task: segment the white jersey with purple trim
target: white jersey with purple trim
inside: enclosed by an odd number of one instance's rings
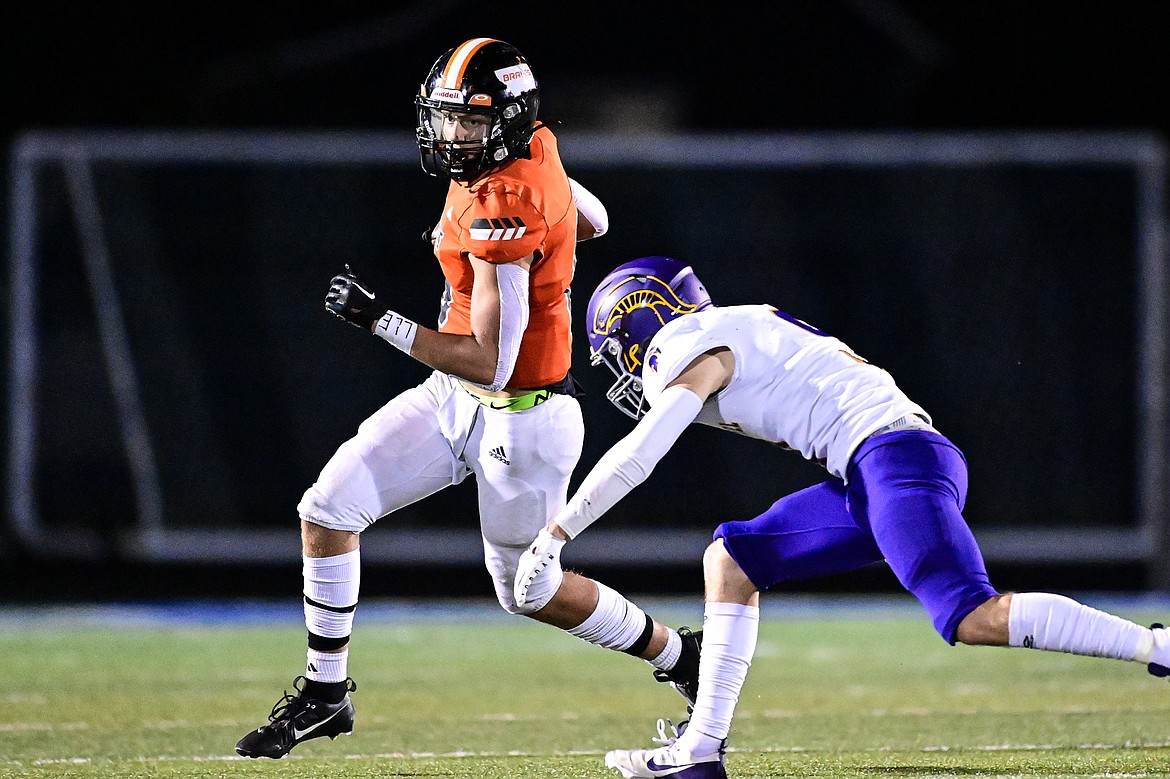
[[[665,388],[699,355],[722,346],[731,350],[736,365],[729,386],[707,400],[695,421],[782,445],[824,465],[829,472],[843,480],[852,452],[874,431],[912,413],[930,421],[929,415],[898,388],[890,374],[858,357],[844,342],[767,305],[714,307],[681,317],[666,324],[652,339],[647,350],[643,370],[644,396],[652,407]]]

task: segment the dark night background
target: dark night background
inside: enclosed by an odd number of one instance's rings
[[[1167,136],[1166,97],[1170,92],[1170,5],[1165,2],[921,2],[890,0],[712,3],[606,2],[527,4],[435,0],[401,3],[242,4],[234,9],[185,2],[157,5],[46,2],[3,11],[5,52],[3,132],[7,146],[24,131],[61,129],[412,130],[414,121],[413,95],[433,61],[446,49],[470,37],[489,36],[509,41],[526,55],[542,88],[541,118],[560,121],[564,130],[634,134],[650,132],[999,131],[1138,131]],[[3,598],[77,598],[76,580],[85,578],[88,597],[296,593],[299,588],[299,560],[270,568],[162,566],[109,557],[68,563],[73,577],[45,577],[43,557],[11,540],[0,527],[0,564],[14,576]],[[1121,566],[1050,570],[1026,565],[1001,570],[1019,588],[1065,581],[1079,587],[1143,586],[1142,572]],[[636,172],[614,177],[607,202],[616,228],[640,201],[620,189],[642,187]],[[836,312],[829,296],[808,303],[820,325],[828,316],[865,346],[864,319]],[[431,586],[409,572],[394,570],[381,592],[370,576],[370,594],[424,594]],[[469,567],[448,577],[451,594],[488,592],[485,573]],[[227,260],[210,258],[188,272],[213,295]],[[697,592],[697,565],[653,582],[662,589]],[[290,515],[310,470],[273,490]],[[823,587],[890,587],[889,574],[879,571]],[[591,377],[587,426],[602,415],[602,380]],[[365,391],[345,425],[357,424],[385,392]],[[705,280],[732,300],[751,287],[751,280]],[[411,185],[437,209],[442,193],[420,171]],[[605,571],[615,586],[649,586],[632,571]],[[944,389],[920,380],[926,405],[945,408]],[[915,375],[894,368],[906,356],[892,349],[881,361],[914,385]],[[577,300],[583,300],[599,271],[585,271]],[[334,445],[328,442],[308,455],[315,469]],[[436,511],[458,507],[457,499],[435,499]],[[262,428],[252,454],[265,457]],[[617,422],[609,416],[600,431],[617,430]],[[438,294],[428,286],[421,294],[428,303]],[[866,356],[884,347],[875,336]],[[41,316],[62,304],[46,300]],[[588,464],[603,450],[596,448],[582,458]],[[1015,430],[1033,432],[1022,416]],[[144,314],[143,332],[157,320]],[[114,486],[104,500],[122,497]],[[404,311],[424,317],[426,307]]]
[[[385,128],[413,126],[411,99],[426,70],[443,50],[468,37],[489,36],[508,40],[527,55],[542,85],[547,115],[574,125],[619,126],[623,116],[606,108],[636,97],[664,105],[664,121],[686,129],[806,129],[1165,128],[1164,103],[1170,88],[1170,9],[1164,2],[915,2],[899,0],[821,0],[734,3],[593,2],[540,5],[436,0],[429,2],[248,3],[227,11],[212,4],[182,2],[162,5],[45,2],[6,10],[6,128],[67,127]]]

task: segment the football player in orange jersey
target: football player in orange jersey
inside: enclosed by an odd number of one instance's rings
[[[244,736],[235,747],[240,756],[280,758],[304,740],[353,732],[354,712],[346,660],[359,587],[359,534],[381,517],[475,474],[485,561],[502,608],[563,629],[585,641],[640,657],[655,667],[655,679],[672,684],[690,703],[696,699],[701,632],[669,630],[608,586],[569,571],[541,583],[520,607],[512,594],[518,562],[528,543],[565,504],[569,479],[582,451],[583,423],[575,384],[569,373],[571,354],[569,290],[574,270],[576,242],[604,234],[609,218],[600,201],[565,174],[552,130],[536,121],[540,93],[527,61],[512,45],[481,37],[455,46],[436,61],[417,95],[417,139],[424,171],[450,180],[446,203],[430,238],[446,282],[437,330],[424,327],[390,310],[389,304],[347,269],[332,279],[325,307],[343,319],[378,336],[435,370],[423,384],[405,391],[369,417],[335,453],[297,506],[302,528],[305,621],[309,632],[306,671],[272,710],[268,723]]]

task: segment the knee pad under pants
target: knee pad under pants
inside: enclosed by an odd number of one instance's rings
[[[511,613],[520,613],[513,600],[513,581],[519,556],[553,514],[565,504],[570,476],[580,456],[584,431],[579,402],[573,397],[557,394],[533,408],[515,412],[485,408],[446,373],[435,372],[426,382],[400,394],[362,423],[356,435],[339,448],[297,506],[301,518],[332,529],[361,532],[380,518],[475,474],[479,523],[483,539],[485,562],[501,605]]]

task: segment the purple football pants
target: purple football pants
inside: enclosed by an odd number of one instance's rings
[[[901,584],[923,604],[939,634],[953,645],[958,624],[972,610],[998,593],[990,584],[980,550],[961,513],[967,493],[967,471],[964,456],[948,439],[932,431],[902,430],[871,437],[860,446],[849,464],[847,485],[838,480],[821,483],[782,498],[752,520],[725,522],[715,530],[714,539],[722,538],[729,553],[760,591],[782,582],[851,571],[885,559]]]

